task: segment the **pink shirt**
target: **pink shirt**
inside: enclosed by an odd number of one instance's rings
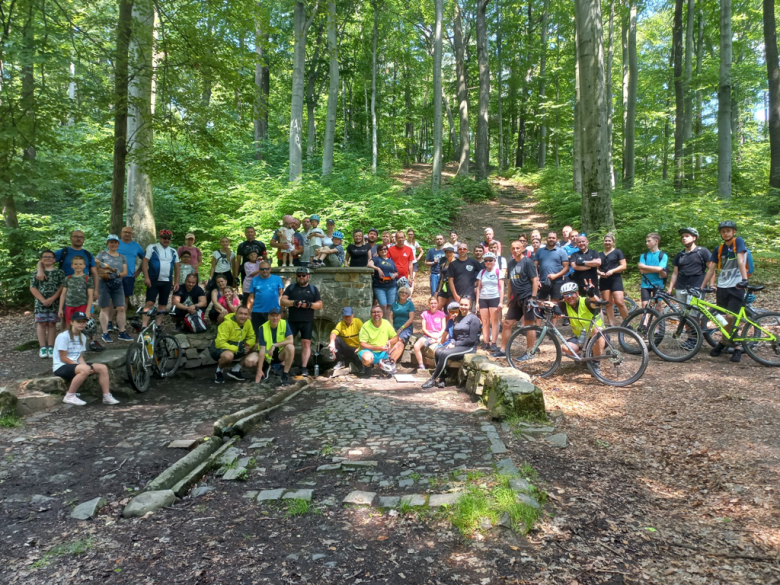
[[[227,304],[227,300],[224,296],[220,296],[218,300],[219,304],[220,304],[227,309],[229,308]],[[239,306],[240,302],[237,296],[233,296],[233,303],[232,301],[233,307],[237,307]]]
[[[202,254],[201,250],[196,247],[192,246],[180,246],[177,250],[178,256],[181,257],[182,252],[186,251],[190,253],[191,257],[190,264],[200,266],[202,262]]]
[[[447,318],[444,312],[439,310],[432,314],[431,314],[429,310],[422,313],[422,318],[425,322],[426,328],[431,334],[440,334],[445,328]]]

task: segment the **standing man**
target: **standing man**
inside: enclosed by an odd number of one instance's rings
[[[252,226],[247,226],[245,230],[245,241],[241,242],[237,249],[237,254],[234,256],[232,269],[234,281],[236,284],[240,275],[242,282],[245,277],[243,267],[247,260],[249,253],[253,251],[258,253],[258,260],[267,258],[267,249],[265,245],[262,241],[256,239],[256,229]]]
[[[264,366],[268,366],[266,377],[274,366],[281,364],[283,368],[281,379],[282,386],[290,384],[289,373],[295,356],[294,343],[294,335],[290,326],[286,321],[281,319],[281,312],[277,309],[272,309],[269,314],[269,319],[259,328],[258,343],[258,363],[255,383],[259,383],[263,375]],[[303,375],[307,376],[309,372],[305,371]]]
[[[352,307],[345,307],[342,312],[342,319],[331,332],[330,337],[329,349],[333,355],[338,360],[333,369],[345,368],[348,363],[353,363],[359,367],[362,374],[365,369],[357,355],[360,345],[359,334],[364,322],[358,318],[354,317],[354,313]]]
[[[278,276],[270,273],[271,266],[267,260],[262,260],[259,265],[259,274],[252,279],[251,288],[248,294],[247,306],[251,313],[251,321],[255,332],[259,337],[259,329],[268,319],[271,310],[281,308],[280,301],[284,285],[282,279]]]
[[[305,267],[299,267],[296,271],[296,283],[289,285],[284,291],[280,301],[281,306],[288,309],[288,320],[292,333],[293,338],[300,333],[301,337],[301,346],[302,374],[305,378],[308,374],[308,364],[311,352],[311,343],[315,311],[324,308],[318,289],[309,283],[310,270]]]
[[[398,278],[405,277],[411,281],[410,269],[411,271],[411,265],[414,260],[414,249],[406,244],[405,239],[405,235],[403,231],[397,231],[395,235],[395,245],[388,246],[388,257],[395,263],[398,273]]]
[[[370,247],[370,259],[377,255],[376,245],[379,235],[377,228],[371,227],[367,234],[367,241]]]
[[[598,269],[601,265],[601,260],[599,252],[589,249],[589,242],[586,235],[580,235],[576,238],[578,250],[569,257],[569,261],[574,271],[572,276],[572,280],[577,283],[579,290],[584,293],[589,287],[595,287],[598,291]]]
[[[426,255],[425,264],[430,267],[430,284],[431,296],[436,296],[436,292],[438,288],[438,284],[441,277],[441,268],[440,261],[445,255],[445,251],[443,250],[444,242],[444,235],[438,234],[435,239],[436,245],[434,248],[429,249]]]
[[[142,266],[146,288],[146,300],[142,322],[143,327],[148,326],[149,318],[147,312],[158,302],[158,311],[164,311],[167,306],[173,284],[179,282],[179,273],[180,269],[178,254],[170,245],[172,234],[170,230],[164,229],[159,231],[159,240],[157,244],[152,244],[147,247]],[[162,315],[157,314],[156,321],[158,325],[162,325]]]
[[[93,255],[88,251],[83,248],[85,236],[82,230],[73,230],[70,235],[71,245],[55,252],[55,259],[59,264],[59,268],[62,269],[66,276],[70,276],[74,274],[74,270],[71,265],[73,258],[77,256],[84,258],[85,264],[85,273],[91,275],[93,279],[95,287],[97,287],[97,273],[96,264]],[[46,275],[41,261],[39,260],[37,264],[37,270],[36,279],[42,281],[46,279]]]
[[[228,314],[219,326],[216,338],[209,347],[209,355],[218,362],[215,375],[215,383],[224,383],[223,371],[227,370],[227,376],[236,381],[242,382],[247,380],[241,372],[241,367],[254,368],[258,363],[259,356],[255,350],[256,340],[254,331],[249,320],[249,310],[245,307],[239,307],[236,312]]]
[[[539,279],[535,264],[525,253],[524,245],[519,241],[514,241],[511,245],[512,259],[508,262],[507,271],[507,284],[505,288],[509,291],[509,299],[507,305],[507,311],[503,324],[500,348],[490,355],[497,358],[506,356],[507,342],[517,321],[522,318],[526,327],[534,324],[534,313],[529,305],[530,299],[536,299],[539,289]],[[529,331],[526,335],[527,347],[532,347],[535,342],[535,332]],[[520,357],[520,361],[525,361],[531,358],[527,355]]]
[[[560,289],[565,280],[565,276],[569,270],[569,257],[563,249],[556,247],[557,234],[554,230],[548,233],[545,247],[539,249],[536,253],[536,263],[540,285],[539,292],[539,297],[544,300],[550,299],[556,301],[562,300]]]
[[[468,257],[468,246],[464,243],[459,243],[457,247],[458,258],[450,263],[447,274],[448,278],[449,290],[452,294],[456,302],[460,303],[461,298],[467,298],[472,301],[471,306],[473,310],[476,293],[475,290],[479,271],[483,268],[480,262],[474,259]]]
[[[177,249],[177,253],[181,259],[182,253],[186,251],[190,253],[190,264],[197,273],[202,263],[202,251],[195,246],[195,237],[194,233],[187,233],[185,236],[185,245],[181,246]]]
[[[675,291],[675,296],[683,302],[687,302],[689,289],[701,288],[711,255],[708,249],[697,244],[699,234],[695,228],[688,227],[679,230],[684,249],[676,254],[673,260],[674,268],[668,286],[668,293]]]

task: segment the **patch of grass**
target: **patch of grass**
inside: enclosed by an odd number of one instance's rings
[[[521,415],[514,413],[502,421],[509,424],[509,426],[518,426],[520,422],[533,423],[548,423],[549,419],[546,414],[532,413],[528,413]]]
[[[18,428],[24,425],[21,417],[19,417],[15,414],[9,414],[0,418],[0,428]]]
[[[321,455],[324,457],[331,456],[333,455],[335,451],[331,445],[327,444],[325,444],[321,449]]]
[[[410,473],[410,478],[417,482],[420,478],[421,477],[419,473],[412,473],[411,475]]]
[[[297,498],[289,501],[289,503],[285,512],[285,517],[291,518],[289,517],[303,516],[310,513],[315,514],[321,514],[321,511],[313,506],[308,500]]]
[[[14,350],[21,352],[30,350],[35,349],[40,349],[40,345],[37,340],[33,340],[14,347]]]
[[[481,479],[485,477],[485,473],[481,471],[477,470],[468,470],[466,476],[467,474],[467,481],[472,482]]]
[[[253,459],[250,459],[246,466],[246,469],[249,470],[253,469],[257,466],[257,462],[255,458],[251,458]]]
[[[401,502],[399,508],[399,513],[402,515],[406,515],[411,513],[416,509],[407,502]]]
[[[520,474],[525,477],[529,480],[532,481],[537,479],[538,475],[537,471],[528,463],[524,463],[519,469]]]
[[[88,538],[55,545],[38,560],[33,564],[33,568],[39,568],[45,566],[56,558],[64,556],[76,556],[82,554],[91,548],[94,544],[93,539]]]

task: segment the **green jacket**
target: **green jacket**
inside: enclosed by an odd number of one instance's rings
[[[243,341],[245,349],[249,350],[255,346],[256,342],[255,331],[249,318],[241,328],[235,320],[235,314],[231,313],[226,316],[224,320],[219,326],[217,336],[215,340],[215,347],[218,349],[228,350],[234,352],[238,351],[238,344]]]

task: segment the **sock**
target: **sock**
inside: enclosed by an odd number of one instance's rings
[[[232,371],[235,372],[239,372],[241,367],[240,364],[236,364],[232,367]]]
[[[222,370],[220,366],[218,366],[217,365],[216,372],[221,372]]]

